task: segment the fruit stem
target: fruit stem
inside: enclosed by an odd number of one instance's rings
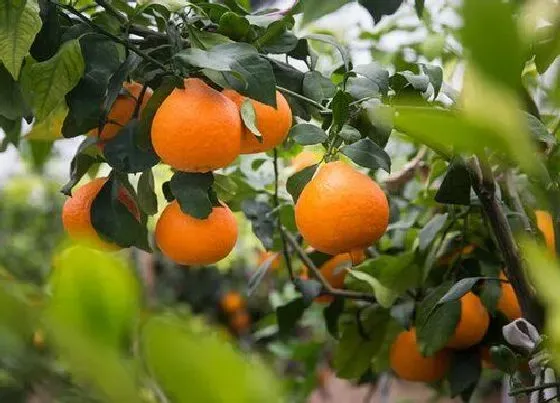
[[[284,227],[280,227],[280,230],[291,246],[296,252],[304,264],[312,271],[323,287],[324,294],[332,296],[338,296],[344,298],[367,301],[370,302],[376,302],[376,299],[374,295],[367,293],[356,292],[347,290],[339,289],[332,287],[325,278],[296,240]]]
[[[311,105],[323,112],[331,114],[332,113],[331,109],[328,108],[317,102],[313,100],[286,88],[280,86],[276,86],[277,89],[282,92],[306,102]]]
[[[472,181],[473,188],[479,199],[488,221],[504,260],[506,274],[512,285],[519,300],[523,316],[540,330],[542,330],[544,313],[524,275],[522,260],[511,229],[501,205],[501,201],[497,199],[494,177],[489,163],[481,157],[473,157],[469,162],[468,166]]]

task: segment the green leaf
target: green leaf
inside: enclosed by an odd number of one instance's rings
[[[140,340],[141,352],[149,372],[157,382],[169,400],[178,403],[198,402],[217,403],[223,402],[240,403],[256,403],[263,402],[278,403],[282,401],[279,386],[275,379],[263,365],[256,360],[248,360],[232,345],[221,339],[218,334],[207,329],[195,318],[187,318],[183,320],[171,315],[161,315],[150,318],[142,328]]]
[[[0,115],[10,120],[20,119],[31,114],[29,107],[25,101],[20,86],[20,84],[15,81],[4,65],[0,64],[0,87],[3,91],[0,91]]]
[[[205,173],[191,173],[178,171],[172,176],[170,185],[172,192],[184,213],[198,219],[206,219],[211,213],[213,208],[213,204],[210,198],[210,192],[214,179],[211,172]]]
[[[364,311],[358,318],[361,322],[361,326],[355,320],[350,323],[343,329],[340,341],[335,347],[333,366],[337,376],[346,379],[357,379],[370,367],[372,359],[382,347],[390,318],[389,311],[378,306],[371,306]]]
[[[245,43],[227,43],[215,46],[209,50],[193,49],[185,49],[174,56],[176,61],[188,67],[193,66],[223,72],[226,79],[231,86],[242,94],[276,108],[276,81],[270,64],[265,58],[261,57],[253,46]]]
[[[39,14],[39,7],[36,1],[32,0],[0,0],[0,7],[2,11],[0,17],[0,59],[13,78],[17,80],[19,75],[24,57],[28,54],[36,34],[40,31],[42,23]]]
[[[119,172],[132,173],[142,172],[154,166],[159,162],[159,158],[151,147],[144,149],[140,148],[137,139],[139,131],[139,123],[138,119],[131,119],[124,127],[120,129],[116,136],[111,139],[105,144],[104,151],[105,158],[108,164]]]
[[[303,95],[318,102],[333,97],[336,89],[332,81],[325,77],[318,71],[309,71],[304,74],[303,79]]]
[[[217,194],[219,200],[227,202],[235,197],[238,189],[237,183],[229,176],[215,173],[214,176],[214,183],[213,187]]]
[[[32,100],[35,117],[40,121],[47,118],[49,114],[57,108],[64,100],[65,95],[77,85],[84,72],[84,63],[79,42],[76,40],[72,40],[63,44],[57,53],[50,59],[44,62],[38,63],[34,63],[24,69],[22,76],[22,84],[27,94],[30,94]]]
[[[461,313],[461,304],[458,300],[440,306],[436,306],[438,301],[446,294],[450,287],[450,283],[444,283],[437,288],[431,291],[419,305],[417,310],[416,319],[418,342],[422,353],[428,356],[432,355],[443,348],[454,333],[456,327],[460,319]]]
[[[380,21],[382,16],[387,15],[391,15],[395,13],[403,2],[403,0],[359,0],[358,3],[365,7],[373,18],[374,22],[377,23]]]
[[[437,303],[439,305],[458,300],[470,291],[483,277],[468,277],[460,280],[453,285],[447,292]]]
[[[292,32],[286,31],[271,40],[262,46],[264,52],[272,54],[283,54],[288,53],[295,49],[298,43],[298,39]],[[276,23],[284,25],[285,22],[279,21]],[[272,24],[269,28],[273,26]]]
[[[366,272],[375,277],[384,286],[399,293],[403,292],[407,289],[419,285],[421,278],[421,270],[420,266],[414,263],[415,254],[413,250],[399,255],[394,256],[386,255],[382,255],[374,259],[368,259],[354,269]]]
[[[286,188],[288,192],[292,197],[295,204],[305,186],[312,178],[318,168],[317,164],[305,168],[289,177],[286,184]]]
[[[322,292],[323,288],[320,282],[314,279],[305,280],[307,279],[296,278],[294,281],[294,284],[297,290],[302,294],[304,302],[306,306],[311,304],[315,298],[319,296]]]
[[[256,116],[256,112],[250,99],[246,98],[243,102],[240,109],[240,114],[246,128],[256,137],[259,142],[262,142],[262,135],[259,130],[257,126]]]
[[[369,98],[376,98],[380,96],[379,89],[375,83],[368,79],[364,77],[349,77],[346,84],[346,90],[355,100],[359,100]]]
[[[471,394],[479,379],[482,372],[480,355],[477,349],[469,349],[467,350],[454,352],[451,367],[447,376],[450,384],[451,391],[451,397],[454,397],[470,390]]]
[[[370,286],[373,291],[379,305],[385,308],[390,308],[399,296],[398,293],[381,284],[380,281],[369,274],[355,269],[348,269],[348,273],[354,278],[358,280],[362,281],[366,283]]]
[[[116,178],[115,175],[111,175],[96,196],[92,203],[91,212],[91,221],[94,228],[101,237],[113,242],[122,247],[127,247],[134,246],[147,251],[151,251],[148,241],[148,234],[145,225],[138,221],[134,215],[120,199],[121,192],[127,192],[129,197],[133,197]]]
[[[240,41],[245,38],[249,31],[250,25],[247,19],[233,12],[229,11],[221,15],[218,28],[218,33],[226,36],[235,41]]]
[[[0,152],[5,152],[9,144],[13,144],[16,148],[19,144],[21,132],[22,120],[20,119],[11,120],[7,119],[0,115],[0,127],[4,132],[5,135],[0,146]]]
[[[461,31],[462,43],[476,67],[490,79],[510,89],[513,93],[517,93],[520,85],[520,78],[524,60],[524,47],[518,31],[514,4],[497,0],[480,1],[476,0],[467,0],[463,2],[462,13],[464,24]],[[487,30],[481,30],[480,27],[492,27],[490,36]]]
[[[328,331],[331,336],[338,340],[339,337],[339,330],[338,321],[340,316],[344,310],[344,299],[340,297],[335,297],[333,301],[323,310],[323,317]]]
[[[328,138],[325,132],[320,128],[312,124],[303,123],[294,125],[290,130],[289,135],[296,143],[303,145],[310,145],[324,143]]]
[[[415,0],[415,9],[416,13],[419,18],[422,18],[424,9],[424,6],[425,0]]]
[[[405,91],[410,89],[415,91],[424,92],[428,89],[428,85],[430,80],[427,76],[417,75],[410,71],[402,71],[394,74],[390,79],[390,85],[393,90],[398,93]]]
[[[539,142],[545,144],[549,147],[557,144],[557,138],[551,134],[543,123],[536,117],[531,114],[524,112],[524,114],[527,120],[528,124],[529,131],[534,139]]]
[[[447,219],[448,213],[441,214],[437,213],[425,225],[422,229],[419,234],[419,247],[420,251],[424,251],[433,241],[437,235],[444,226]]]
[[[146,169],[139,177],[137,190],[138,194],[138,203],[140,207],[146,214],[151,215],[157,213],[158,207],[157,198],[156,194],[154,190],[154,179],[153,174],[151,169]]]
[[[389,155],[379,146],[370,139],[366,138],[340,148],[341,153],[347,156],[354,162],[359,165],[372,169],[380,168],[389,173],[390,173],[391,163]]]
[[[344,124],[340,132],[339,131],[339,136],[348,144],[354,143],[361,139],[361,134],[358,129],[355,128],[347,124]]]
[[[303,6],[303,13],[302,24],[305,25],[313,21],[318,19],[323,16],[331,13],[337,10],[348,2],[345,0],[324,1],[322,0],[306,0],[302,2]]]
[[[434,99],[437,97],[441,89],[443,82],[443,69],[439,66],[433,66],[422,64],[422,69],[424,73],[428,76],[429,80],[432,85],[434,89]]]
[[[300,297],[290,302],[285,305],[276,308],[276,312],[279,331],[280,336],[288,336],[292,331],[297,323],[302,317],[306,309],[309,305],[305,303],[304,298]]]
[[[496,367],[502,371],[507,374],[513,374],[518,370],[519,364],[517,356],[508,346],[504,345],[498,345],[490,347],[489,351],[492,362],[496,365]]]
[[[449,165],[444,178],[434,198],[436,202],[447,204],[470,205],[471,195],[471,180],[469,172],[463,161],[459,158],[454,158]]]
[[[70,164],[70,180],[62,187],[61,192],[70,197],[72,189],[90,169],[93,165],[102,161],[98,156],[97,139],[94,137],[86,137],[80,145]]]
[[[553,25],[549,25],[538,28],[536,32],[536,39],[533,48],[535,65],[539,74],[545,73],[557,57],[560,52],[560,21],[557,17]]]
[[[346,123],[349,117],[349,105],[352,100],[351,95],[339,89],[331,101],[330,106],[332,110],[332,126],[330,130],[331,135],[339,132],[344,124]]]
[[[271,250],[274,246],[274,234],[277,228],[275,222],[274,215],[271,213],[272,209],[267,203],[254,200],[244,200],[241,205],[241,208],[246,216],[251,222],[252,229],[254,233],[261,242],[266,250]]]
[[[42,172],[45,164],[51,155],[53,146],[53,141],[40,140],[28,139],[27,144],[29,146],[31,163],[32,167],[38,172]]]
[[[330,44],[336,48],[340,53],[343,60],[345,70],[348,71],[350,66],[350,56],[348,52],[344,46],[338,43],[334,37],[330,35],[320,34],[309,34],[302,37],[304,39],[315,40]]]
[[[389,87],[389,72],[385,69],[381,67],[378,63],[374,62],[362,65],[358,65],[354,67],[353,71],[365,77],[372,83],[377,87],[377,92],[386,95],[388,91]]]

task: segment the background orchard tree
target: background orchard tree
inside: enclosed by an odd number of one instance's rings
[[[282,10],[251,1],[70,1],[0,0],[0,124],[4,133],[2,150],[15,145],[39,172],[59,139],[85,136],[69,165],[70,178],[61,191],[68,196],[63,213],[34,215],[33,225],[46,222],[35,259],[15,249],[2,251],[1,342],[6,359],[1,360],[2,397],[10,401],[214,401],[219,402],[304,401],[317,383],[317,371],[330,366],[338,377],[373,386],[382,375],[430,384],[439,393],[469,400],[479,392],[489,366],[506,377],[512,396],[541,392],[526,364],[543,348],[550,354],[552,369],[558,356],[558,267],[560,200],[558,170],[560,7],[556,0],[524,1],[472,0],[453,2],[359,0],[361,12],[374,19],[373,30],[361,32],[359,43],[344,43],[344,34],[321,27],[320,19],[349,3],[344,1],[300,0]],[[535,350],[523,350],[505,341],[502,327],[522,316],[548,339]],[[414,30],[426,32],[424,36],[387,52],[382,42],[393,33]],[[0,208],[7,234],[21,233],[15,209],[4,196]],[[94,244],[54,247],[60,233],[60,214],[68,235]],[[124,259],[126,252],[106,252],[130,247],[130,255],[143,257],[138,276]],[[350,56],[358,45],[371,54],[372,63],[356,64]],[[261,354],[246,357],[223,339],[222,327],[242,347]],[[276,380],[260,361],[275,363],[283,377]],[[247,258],[256,243],[262,254]]]

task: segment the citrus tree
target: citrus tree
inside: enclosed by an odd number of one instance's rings
[[[218,295],[221,311],[231,328],[253,340],[280,342],[306,364],[292,386],[292,399],[306,397],[316,378],[308,376],[321,358],[321,342],[296,352],[303,322],[327,331],[333,347],[329,361],[338,377],[372,383],[377,374],[390,373],[402,379],[430,384],[442,393],[470,400],[485,367],[491,366],[508,375],[512,395],[540,392],[558,384],[539,382],[541,369],[550,381],[558,351],[558,251],[559,191],[557,134],[560,79],[553,63],[560,51],[560,11],[556,1],[467,0],[443,6],[461,20],[455,25],[435,20],[438,12],[422,2],[360,0],[362,11],[381,24],[360,35],[375,61],[365,64],[353,63],[348,48],[333,31],[314,27],[313,22],[348,2],[301,0],[284,10],[263,8],[246,1],[103,1],[0,0],[0,124],[4,131],[3,148],[25,144],[39,166],[59,138],[84,137],[69,165],[70,179],[61,190],[67,197],[60,217],[74,246],[62,247],[53,257],[53,271],[39,310],[27,293],[14,292],[14,279],[5,280],[2,306],[7,338],[22,350],[37,327],[45,328],[64,371],[47,359],[51,383],[73,386],[92,399],[116,401],[275,401],[282,395],[272,377],[253,360],[249,363],[190,312],[163,312],[146,301],[130,268],[112,252],[130,247],[163,256],[177,270],[193,272],[226,259],[241,241],[240,219],[248,220],[264,254],[246,285],[248,298],[233,292]],[[385,35],[402,28],[399,23],[406,13],[426,29],[428,39],[387,52],[380,44]],[[266,309],[275,311],[253,326],[244,305],[264,293]],[[508,337],[507,324],[521,317],[514,338]],[[276,272],[278,293],[265,281],[272,270]],[[515,342],[528,331],[535,340],[530,346]],[[193,293],[204,276],[189,274]],[[25,374],[41,392],[35,374]]]

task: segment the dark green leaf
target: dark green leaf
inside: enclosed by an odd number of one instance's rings
[[[327,136],[325,132],[320,128],[312,124],[303,123],[294,125],[290,130],[289,135],[296,143],[303,145],[310,145],[323,143],[327,140]]]
[[[274,54],[282,54],[287,53],[293,50],[297,45],[298,39],[293,33],[286,31],[273,40],[269,41],[263,46],[263,50],[267,53]]]
[[[31,112],[29,107],[25,101],[19,84],[12,77],[4,65],[0,64],[0,88],[2,89],[0,92],[0,115],[10,120],[20,119],[25,116],[29,116]]]
[[[526,118],[528,123],[529,130],[532,136],[536,141],[546,144],[547,146],[551,146],[557,144],[557,138],[551,134],[543,123],[536,117],[531,114],[524,112]]]
[[[470,205],[471,191],[471,180],[470,175],[463,161],[457,158],[450,163],[444,178],[434,198],[438,202],[448,204]]]
[[[303,297],[301,297],[294,300],[283,306],[279,306],[276,310],[277,319],[279,330],[279,334],[284,337],[289,335],[295,327],[297,323],[303,315],[308,305],[305,304]]]
[[[349,77],[346,84],[346,91],[356,100],[379,97],[380,95],[378,86],[372,81],[364,77]]]
[[[297,278],[294,280],[294,284],[297,290],[302,294],[305,305],[310,305],[316,297],[320,295],[323,288],[320,282],[314,279],[304,280],[306,279]]]
[[[497,308],[498,302],[502,294],[502,283],[498,280],[486,280],[481,284],[480,299],[490,314],[494,314]],[[482,261],[481,264],[481,273],[483,276],[499,278],[501,267],[501,262],[498,264],[489,264]]]
[[[218,33],[227,36],[235,41],[239,41],[246,37],[250,29],[250,25],[247,19],[233,12],[229,11],[221,15],[218,28]]]
[[[355,142],[361,139],[361,135],[358,129],[355,128],[347,124],[344,124],[340,132],[339,131],[339,136],[348,144],[354,143]]]
[[[323,16],[331,13],[335,11],[347,3],[347,0],[333,0],[329,1],[317,0],[306,0],[302,2],[303,8],[303,15],[302,24],[304,25],[309,23]]]
[[[97,154],[97,138],[93,137],[86,137],[79,147],[70,164],[70,180],[62,187],[61,192],[66,195],[70,196],[72,189],[90,169],[95,164],[101,161]]]
[[[516,355],[508,346],[504,345],[499,345],[497,346],[492,346],[489,350],[491,360],[496,366],[499,369],[505,373],[512,374],[516,372],[519,364]]]
[[[303,79],[303,95],[316,101],[320,102],[325,99],[331,98],[334,94],[336,89],[334,84],[327,78],[323,76],[320,72],[316,71],[305,72]]]
[[[437,97],[441,89],[443,81],[443,69],[439,66],[434,66],[422,64],[422,68],[424,73],[428,76],[429,80],[432,85],[434,89],[434,99]]]
[[[380,168],[389,173],[390,173],[391,163],[389,155],[378,145],[368,138],[364,138],[352,144],[342,147],[340,151],[354,162],[359,165],[372,169]]]
[[[431,80],[426,76],[419,75],[415,74],[410,71],[402,71],[394,74],[390,79],[390,86],[395,92],[400,93],[406,90],[410,89],[415,91],[424,92],[428,89],[428,85]]]
[[[382,346],[385,338],[385,334],[390,318],[389,311],[378,306],[371,306],[365,310],[359,318],[361,325],[354,321],[350,323],[343,329],[341,338],[335,349],[333,365],[337,376],[346,379],[357,379],[370,367],[372,359]]]
[[[113,242],[122,247],[127,247],[134,246],[147,251],[151,251],[148,241],[148,235],[146,227],[139,222],[125,204],[121,202],[119,196],[122,191],[125,191],[122,184],[112,174],[100,190],[92,203],[91,212],[91,219],[92,225],[101,237]]]
[[[178,171],[172,176],[170,186],[173,194],[177,200],[183,212],[197,219],[206,219],[212,211],[213,206],[209,194],[214,180],[211,172],[205,173],[191,173]]]
[[[289,177],[286,184],[286,188],[288,192],[292,197],[295,204],[299,196],[303,190],[306,184],[311,180],[317,169],[318,165],[317,164],[305,168]]]
[[[466,0],[463,4],[462,13],[464,24],[461,32],[463,45],[469,53],[474,65],[491,80],[510,89],[513,93],[517,93],[520,83],[521,72],[524,62],[524,46],[519,34],[514,5],[510,2],[505,2],[498,0],[479,1],[475,0]],[[480,26],[491,27],[491,36],[486,30],[480,30]]]
[[[340,297],[335,297],[333,301],[323,310],[323,315],[327,329],[330,335],[336,339],[340,338],[339,337],[339,330],[338,321],[340,316],[344,310],[344,299]]]
[[[214,174],[214,183],[213,187],[217,194],[219,200],[227,202],[236,196],[236,194],[238,187],[235,181],[227,175],[218,174]]]
[[[171,182],[169,181],[167,181],[162,184],[162,192],[167,202],[171,202],[175,200],[175,196],[173,194],[171,190]]]
[[[367,9],[371,16],[372,16],[375,23],[379,22],[382,16],[387,15],[391,15],[395,13],[398,9],[403,1],[404,0],[359,0],[358,2]]]
[[[146,214],[151,215],[155,214],[158,210],[157,201],[157,197],[154,190],[154,179],[153,174],[151,169],[147,169],[140,175],[138,183],[138,202],[140,207]]]
[[[443,214],[437,214],[433,216],[430,220],[422,229],[419,234],[419,247],[420,251],[424,251],[433,241],[439,232],[443,227],[447,219],[447,213]]]
[[[35,170],[41,172],[44,166],[51,154],[53,145],[53,141],[37,140],[28,140],[28,144],[30,151],[31,160],[32,166]]]
[[[345,70],[348,71],[350,66],[350,57],[348,52],[343,45],[339,44],[333,36],[322,34],[309,34],[302,37],[311,40],[315,40],[327,43],[335,47],[340,53],[344,63]]]
[[[404,292],[407,288],[418,286],[421,279],[421,271],[419,266],[414,262],[415,253],[411,251],[396,256],[382,255],[374,259],[367,260],[355,269],[366,272],[377,278],[382,285],[400,293]]]
[[[332,111],[332,124],[331,133],[338,133],[341,129],[343,125],[347,122],[349,115],[349,105],[353,98],[346,92],[339,90],[334,96],[330,104]]]
[[[256,112],[250,99],[246,98],[243,102],[241,106],[240,111],[241,117],[246,128],[256,137],[259,142],[262,142],[262,135],[259,130],[257,126],[256,116]]]
[[[476,283],[480,281],[484,277],[467,277],[469,278],[464,278],[455,283],[447,292],[437,303],[439,305],[458,300],[466,294],[473,288]]]
[[[377,88],[377,92],[386,95],[388,91],[389,87],[389,72],[385,69],[381,67],[378,63],[373,62],[368,64],[362,65],[358,65],[354,67],[353,71],[365,77],[374,84]]]
[[[13,144],[16,148],[19,144],[21,132],[22,120],[23,119],[19,118],[14,120],[7,119],[0,115],[0,127],[4,132],[5,136],[0,146],[0,152],[4,152],[7,148],[9,144]]]
[[[556,18],[555,24],[539,27],[536,32],[536,39],[533,45],[533,51],[535,55],[534,61],[538,72],[541,74],[545,73],[557,57],[560,52],[560,21]]]
[[[56,5],[49,1],[41,0],[39,2],[42,24],[41,29],[37,35],[36,35],[30,50],[30,53],[34,60],[41,62],[50,59],[56,52],[60,46],[62,31],[64,28],[64,17],[59,15]]]
[[[253,232],[262,243],[265,249],[269,250],[273,248],[274,244],[274,234],[276,229],[274,217],[271,213],[272,210],[268,204],[253,200],[244,200],[241,207],[245,215],[251,222]]]
[[[475,348],[462,351],[454,351],[451,368],[446,378],[449,380],[451,391],[451,397],[454,397],[474,387],[480,378],[481,372],[481,361],[479,353]]]
[[[438,301],[445,295],[452,284],[444,283],[437,288],[431,291],[419,305],[417,310],[416,319],[417,334],[420,351],[424,354],[428,356],[432,355],[443,348],[453,334],[461,316],[461,304],[458,300],[440,306],[436,306]]]
[[[424,7],[425,0],[415,0],[415,10],[419,18],[422,18],[423,15]]]
[[[108,164],[120,172],[133,173],[141,172],[154,166],[159,162],[159,158],[151,147],[147,149],[140,148],[137,139],[139,131],[139,123],[138,119],[131,119],[124,127],[120,129],[117,135],[105,144],[104,155]]]

